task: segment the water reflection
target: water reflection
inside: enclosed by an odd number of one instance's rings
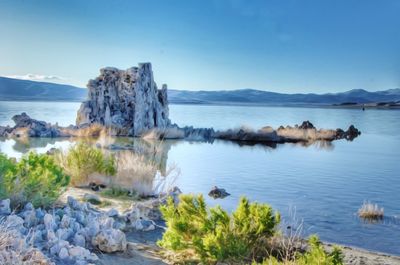
[[[72,145],[78,142],[84,142],[93,145],[99,146],[114,152],[118,152],[124,150],[129,150],[134,153],[144,155],[149,160],[154,161],[160,165],[160,170],[165,173],[168,157],[168,153],[172,147],[183,143],[186,141],[178,140],[169,140],[161,141],[127,137],[103,137],[95,138],[91,137],[85,138],[73,138],[0,138],[0,152],[6,153],[9,156],[19,158],[24,154],[33,151],[40,153],[44,153],[53,148],[67,149]],[[288,145],[298,147],[313,147],[320,150],[330,151],[334,149],[334,143],[327,141],[322,141],[290,143],[280,144],[282,143],[261,143],[245,141],[232,141],[216,140],[211,142],[187,141],[190,143],[210,144],[212,145],[216,143],[227,145],[235,145],[242,148],[254,148],[268,150],[273,150],[278,148],[283,145]]]

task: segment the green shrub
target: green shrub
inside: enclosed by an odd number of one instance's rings
[[[335,246],[331,253],[327,253],[324,249],[323,246],[316,235],[310,237],[308,241],[309,245],[309,250],[302,254],[298,252],[294,260],[279,261],[275,258],[271,257],[267,259],[262,263],[258,265],[340,265],[344,264],[343,261],[343,257],[341,249]],[[253,263],[253,265],[257,265],[257,264],[258,263]]]
[[[167,204],[161,207],[161,211],[165,220],[167,225],[167,229],[162,238],[158,243],[161,247],[175,251],[182,252],[193,252],[205,263],[228,260],[238,260],[251,259],[252,250],[265,239],[272,237],[275,233],[280,220],[279,214],[274,212],[270,206],[266,204],[250,203],[246,198],[242,198],[237,209],[230,215],[219,206],[213,208],[207,209],[203,196],[185,195],[181,195],[179,204],[175,206],[172,199],[169,199]]]
[[[6,155],[0,153],[0,198],[3,198],[7,196],[6,190],[4,184],[4,177],[6,173],[10,170],[14,168],[15,160],[14,162],[11,158],[10,160]]]
[[[69,149],[66,154],[59,152],[56,156],[57,161],[71,177],[71,183],[74,185],[78,185],[87,184],[90,175],[96,173],[110,175],[114,175],[116,172],[116,168],[114,156],[110,155],[104,155],[102,151],[87,144],[80,143]]]
[[[59,196],[63,188],[69,184],[69,178],[55,162],[53,158],[44,154],[40,155],[35,153],[29,153],[18,162],[14,162],[2,155],[0,158],[1,164],[0,169],[2,176],[1,182],[2,190],[1,196],[4,198],[9,197],[14,205],[21,205],[27,202],[31,202],[35,207],[51,205]]]

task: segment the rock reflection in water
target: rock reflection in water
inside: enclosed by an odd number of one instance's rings
[[[66,150],[71,146],[78,142],[84,142],[101,148],[106,152],[114,153],[117,161],[117,169],[118,173],[114,176],[103,176],[96,174],[90,176],[90,181],[135,191],[142,196],[150,196],[165,192],[173,186],[180,173],[178,165],[168,163],[168,154],[171,148],[185,142],[180,140],[167,140],[163,141],[124,137],[100,137],[98,138],[26,138],[0,139],[0,151],[17,158],[30,151],[34,151],[40,153],[45,153],[53,148],[59,148]],[[199,144],[213,144],[236,145],[242,148],[255,148],[267,151],[273,151],[283,144],[271,143],[260,143],[240,141],[240,142],[216,140],[212,142],[208,142],[194,141]],[[317,141],[315,142],[287,143],[294,146],[307,147],[313,146],[318,149],[331,150],[335,147],[332,142],[324,141]]]

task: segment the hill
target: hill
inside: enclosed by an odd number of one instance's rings
[[[387,90],[372,92],[361,89],[355,89],[345,92],[337,93],[315,94],[288,94],[249,89],[209,91],[168,90],[169,103],[194,104],[266,104],[270,105],[275,104],[310,104],[327,105],[338,104],[349,105],[369,103],[388,102],[400,102],[400,88]],[[86,99],[87,93],[86,89],[69,85],[41,82],[0,77],[0,100],[32,100],[55,101],[61,100],[66,101],[82,101]]]

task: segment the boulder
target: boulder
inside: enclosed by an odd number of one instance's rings
[[[88,100],[83,103],[78,111],[76,123],[80,127],[92,124],[99,124],[109,128],[113,128],[119,135],[139,136],[153,128],[166,128],[170,123],[169,116],[167,93],[167,86],[163,85],[161,90],[158,89],[153,76],[152,67],[150,63],[142,63],[137,67],[133,67],[126,70],[120,70],[116,68],[107,67],[100,70],[100,76],[88,82]]]
[[[125,235],[122,231],[111,228],[105,230],[103,230],[98,233],[92,240],[92,245],[96,247],[100,250],[107,253],[111,253],[121,251],[125,251],[127,246],[126,236]]]

